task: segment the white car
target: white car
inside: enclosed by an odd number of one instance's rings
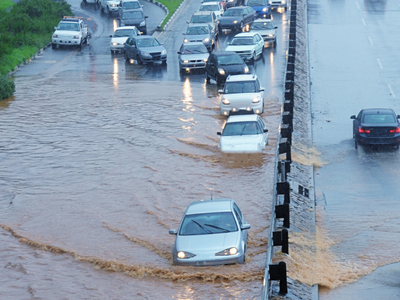
[[[213,11],[218,19],[224,12],[224,9],[220,2],[204,2],[200,7],[199,11]]]
[[[119,27],[115,30],[113,35],[110,35],[111,39],[110,43],[111,53],[112,54],[118,52],[124,52],[124,44],[126,41],[128,37],[132,37],[140,35],[140,33],[138,29],[134,26],[125,26],[123,27]]]
[[[259,19],[254,21],[250,28],[250,32],[258,32],[261,36],[263,39],[265,43],[271,43],[275,48],[276,44],[276,29],[278,28],[272,20],[268,19]]]
[[[237,53],[241,56],[244,61],[254,63],[257,58],[262,56],[265,47],[263,38],[261,36],[258,32],[246,32],[244,33],[240,33],[234,36],[232,40],[228,43],[228,47],[224,51],[233,51]]]
[[[221,115],[228,116],[232,114],[245,113],[251,113],[260,114],[264,112],[264,88],[260,84],[258,77],[254,74],[245,74],[241,75],[231,75],[227,77],[224,87],[224,89],[217,91],[222,94],[220,105],[220,111]]]
[[[52,36],[52,48],[55,49],[61,46],[76,46],[81,49],[83,43],[88,41],[89,35],[87,25],[83,22],[83,18],[81,17],[68,16],[64,16],[62,20],[59,22],[58,26],[54,28],[55,30]]]
[[[260,116],[252,114],[253,115],[241,115],[229,116],[222,132],[217,132],[217,134],[221,136],[219,146],[222,152],[231,153],[262,153],[268,142],[268,130]]]
[[[118,13],[118,9],[119,7],[120,1],[110,0],[99,0],[101,11],[106,13],[109,15],[111,15],[111,13]]]

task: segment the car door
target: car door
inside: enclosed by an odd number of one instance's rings
[[[240,228],[244,223],[245,225],[245,221],[243,216],[242,213],[239,208],[236,204],[237,203],[233,203],[233,207],[234,213],[238,221]],[[242,231],[242,240],[245,245],[246,245],[248,233],[248,230],[243,230],[239,229]]]
[[[264,148],[267,144],[268,140],[268,132],[264,132],[265,129],[267,129],[265,124],[261,118],[262,117],[258,116],[257,121],[263,133],[263,140]]]
[[[261,55],[264,49],[264,42],[260,35],[258,33],[254,35],[254,37],[256,45],[257,51],[256,50],[257,55]]]
[[[211,54],[208,61],[206,65],[206,71],[212,79],[216,79],[216,71],[215,73],[216,67],[216,59],[215,55]]]
[[[358,134],[358,130],[360,123],[361,125],[361,120],[363,111],[362,109],[357,116],[353,121],[353,136],[357,136]]]

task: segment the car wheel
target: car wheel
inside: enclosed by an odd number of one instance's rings
[[[167,61],[162,61],[162,65],[165,66],[167,65]]]
[[[126,61],[129,62],[130,62],[130,58],[128,56],[126,52],[125,51],[124,56]]]
[[[111,14],[111,12],[108,6],[107,7],[107,13],[109,17]]]
[[[264,113],[264,100],[262,104],[262,109],[261,114]]]
[[[209,84],[210,84],[210,78],[208,73],[206,71],[206,83]]]
[[[257,55],[255,54],[257,53],[253,52],[253,55],[250,61],[250,63],[254,65],[256,60]]]
[[[143,62],[139,55],[138,56],[137,54],[136,59],[139,65],[142,65],[143,63]]]

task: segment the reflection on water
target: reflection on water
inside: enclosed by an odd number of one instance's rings
[[[119,73],[118,66],[118,60],[119,59],[115,58],[113,60],[113,79],[114,87],[117,88],[118,86],[118,71]]]

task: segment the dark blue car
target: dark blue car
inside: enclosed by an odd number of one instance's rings
[[[270,5],[268,0],[246,0],[245,3],[245,5],[252,7],[256,12],[257,16],[257,18],[264,18],[262,19],[269,18],[270,20],[271,16],[271,5]]]

